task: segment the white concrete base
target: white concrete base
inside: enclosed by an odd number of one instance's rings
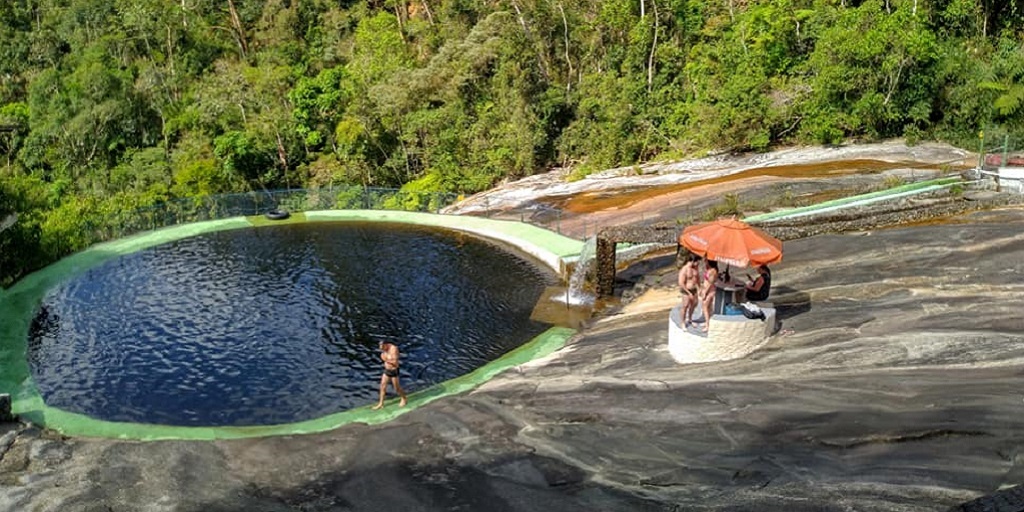
[[[999,175],[1003,189],[1011,189],[1019,193],[1024,193],[1024,168],[1012,167],[1003,167],[999,169]]]
[[[681,315],[682,304],[671,308],[669,319],[669,334],[668,339],[669,351],[675,361],[684,364],[728,360],[746,356],[766,343],[776,327],[776,310],[772,307],[761,307],[766,317],[764,321],[757,319],[748,319],[741,315],[713,315],[707,336],[688,331],[683,327]]]

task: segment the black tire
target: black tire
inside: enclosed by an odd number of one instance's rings
[[[282,220],[286,219],[290,217],[290,213],[284,210],[275,208],[266,213],[265,216],[267,219],[274,220]]]

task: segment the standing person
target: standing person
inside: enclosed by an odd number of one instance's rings
[[[703,305],[702,309],[704,317],[704,324],[702,328],[702,332],[708,332],[711,315],[714,306],[716,282],[718,278],[718,273],[717,262],[713,260],[707,260],[705,267],[704,278],[698,297]]]
[[[399,350],[396,344],[385,342],[381,342],[378,347],[381,351],[380,357],[384,364],[384,371],[381,378],[379,393],[379,401],[372,409],[377,410],[383,407],[387,387],[390,382],[400,397],[400,406],[403,407],[407,404],[407,397],[400,385],[399,380]]]
[[[697,295],[700,284],[698,268],[698,257],[694,254],[689,254],[686,259],[678,274],[678,283],[682,296],[682,318],[684,323],[684,327],[688,327],[693,322],[692,317],[698,303],[698,299]]]
[[[770,292],[771,284],[771,272],[767,265],[761,265],[757,267],[758,277],[752,279],[749,274],[747,275],[749,282],[745,285],[746,293],[746,301],[763,301],[767,299]]]

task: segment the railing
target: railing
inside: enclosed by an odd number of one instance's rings
[[[993,185],[997,191],[1012,190],[1024,194],[1024,151],[1019,150],[1022,144],[1018,137],[1012,137],[1008,134],[994,137],[996,144],[986,145],[986,137],[993,138],[982,132],[980,138],[979,159],[976,170],[979,176],[986,179],[992,179],[989,183]]]
[[[64,248],[50,249],[56,258],[96,243],[122,238],[138,233],[175,225],[240,216],[262,215],[278,208],[293,212],[346,209],[418,211],[482,216],[496,219],[518,221],[542,227],[583,241],[608,227],[624,226],[663,228],[667,225],[675,228],[674,240],[686,224],[729,214],[729,201],[708,207],[691,206],[685,199],[669,199],[651,206],[652,211],[591,216],[574,214],[555,207],[518,206],[508,209],[498,204],[491,204],[486,195],[459,208],[447,208],[462,199],[458,194],[434,192],[409,192],[396,189],[355,186],[338,186],[324,188],[263,191],[177,199],[142,208],[109,214],[97,220],[88,222],[75,232],[76,238]],[[8,275],[0,271],[0,283],[11,281],[47,262],[10,267]],[[732,208],[742,207],[737,197],[733,197]]]
[[[991,171],[1001,167],[1024,167],[1024,152],[1020,148],[1022,144],[1018,137],[1014,137],[1008,134],[994,136],[981,132],[979,136],[980,143],[978,168]]]
[[[362,209],[436,212],[457,200],[456,194],[434,192],[426,193],[407,192],[396,189],[354,186],[342,186],[326,188],[277,190],[217,195],[178,199],[135,210],[120,212],[92,225],[88,229],[94,236],[93,242],[112,240],[140,232],[180,224],[240,216],[262,215],[274,209],[281,209],[291,212],[339,209]]]

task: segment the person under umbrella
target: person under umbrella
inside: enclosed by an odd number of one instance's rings
[[[712,260],[707,260],[701,288],[698,294],[698,298],[702,306],[702,310],[704,319],[704,323],[701,330],[705,333],[709,331],[710,320],[714,305],[716,282],[718,278],[718,266],[716,261]]]
[[[735,219],[721,219],[686,227],[679,238],[680,244],[692,252],[711,260],[737,267],[779,263],[782,259],[782,242],[757,228]]]
[[[746,301],[763,301],[767,299],[770,292],[771,284],[771,272],[767,265],[760,265],[756,268],[758,275],[755,279],[748,274],[748,282],[745,286],[746,294]]]
[[[734,218],[727,218],[685,227],[679,238],[679,243],[688,250],[707,259],[709,268],[712,261],[716,263],[713,274],[716,281],[718,277],[717,264],[723,263],[735,267],[759,266],[776,263],[782,261],[782,242],[761,230]],[[710,269],[705,272],[705,280],[700,298],[705,314],[704,332],[709,331],[709,322],[714,304],[715,281],[707,279],[712,273]],[[754,298],[767,293],[770,287],[770,272],[761,282],[754,291]]]

